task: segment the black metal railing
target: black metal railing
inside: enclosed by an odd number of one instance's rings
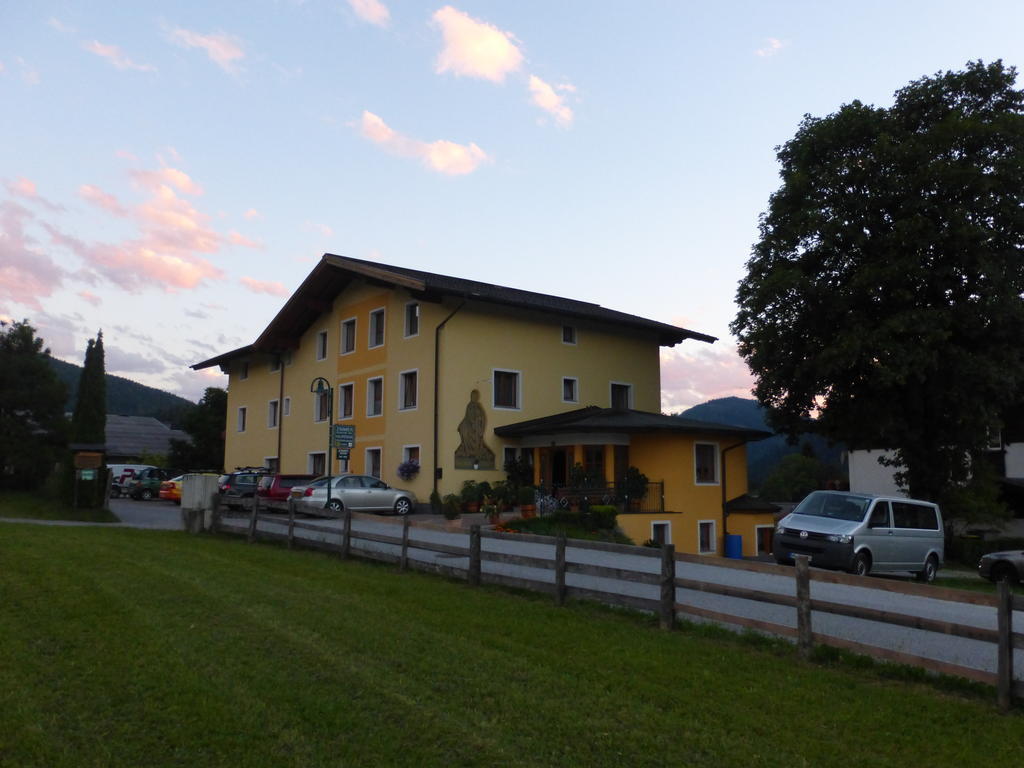
[[[559,508],[567,509],[587,505],[613,505],[618,507],[621,514],[660,514],[664,512],[664,496],[663,481],[649,481],[644,495],[631,497],[615,482],[578,488],[565,487],[541,488],[538,492],[537,507],[542,513],[554,511]]]

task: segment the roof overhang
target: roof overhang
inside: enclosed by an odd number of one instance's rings
[[[498,437],[517,438],[597,433],[630,435],[645,434],[659,434],[718,435],[730,437],[745,442],[763,439],[772,436],[771,432],[732,425],[701,421],[630,409],[618,409],[590,406],[582,409],[497,427],[493,430]]]

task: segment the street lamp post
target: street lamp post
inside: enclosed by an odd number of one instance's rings
[[[331,469],[332,464],[331,451],[333,440],[333,389],[328,380],[322,377],[318,377],[312,381],[310,391],[321,398],[326,391],[328,402],[328,407],[327,411],[328,419],[328,434],[327,449],[325,465],[327,472],[327,509],[331,509],[332,478]]]

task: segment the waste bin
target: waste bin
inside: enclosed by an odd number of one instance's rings
[[[742,559],[742,536],[737,534],[728,534],[725,538],[725,555],[727,558],[738,559]]]

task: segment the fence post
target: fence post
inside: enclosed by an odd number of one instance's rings
[[[566,595],[566,537],[564,533],[559,533],[556,541],[555,562],[555,601],[556,605],[561,606],[565,605]]]
[[[795,555],[795,562],[797,611],[798,652],[805,659],[810,657],[813,645],[811,615],[809,567],[809,558],[804,555]]]
[[[1012,595],[1008,581],[1002,580],[997,583],[997,627],[998,635],[997,658],[997,701],[999,710],[1004,713],[1009,711],[1012,705],[1013,667],[1012,624]]]
[[[409,516],[407,515],[403,517],[403,522],[402,541],[400,561],[400,571],[405,571],[408,566],[408,553],[409,537],[410,523]]]
[[[468,580],[470,585],[475,586],[479,586],[481,579],[481,547],[480,524],[470,526],[470,554],[468,574]]]
[[[664,544],[662,548],[660,594],[660,614],[659,627],[664,630],[671,630],[675,623],[675,571],[674,544]]]
[[[249,531],[248,532],[248,542],[251,543],[255,540],[258,522],[258,496],[254,495],[252,498],[252,507]]]
[[[343,531],[340,555],[342,559],[348,559],[350,554],[351,540],[351,532],[352,514],[350,509],[346,508],[343,514]]]
[[[289,549],[293,549],[294,537],[295,511],[295,499],[290,497],[289,496],[288,503],[289,522],[288,527],[288,536],[287,545]]]

